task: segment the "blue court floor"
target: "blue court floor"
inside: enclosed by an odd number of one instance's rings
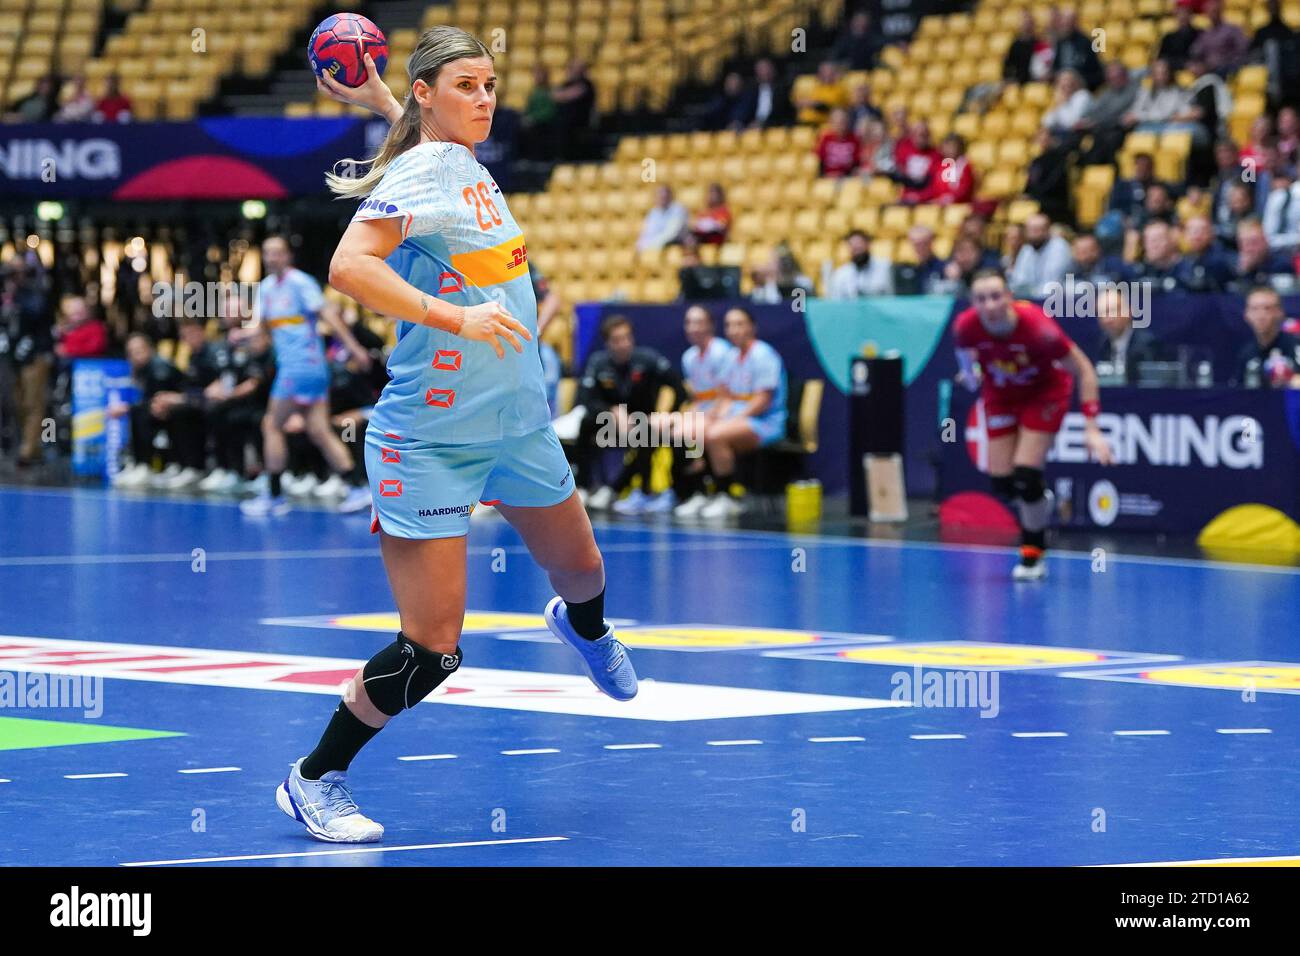
[[[353,763],[351,778],[360,806],[388,828],[384,844],[359,850],[317,843],[277,809],[272,796],[289,763],[312,748],[336,700],[339,678],[391,639],[393,606],[367,517],[308,510],[254,522],[231,505],[116,496],[95,490],[4,490],[0,504],[0,864],[458,865],[805,864],[930,865],[1080,865],[1260,858],[1281,863],[1300,856],[1300,646],[1298,569],[1110,555],[1052,554],[1046,583],[1012,584],[1010,550],[684,527],[597,523],[609,574],[608,604],[645,684],[636,702],[622,706],[595,694],[570,653],[541,630],[539,614],[552,593],[509,527],[497,517],[473,524],[464,666],[434,697],[398,718]]]

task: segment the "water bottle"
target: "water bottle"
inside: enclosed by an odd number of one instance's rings
[[[1258,358],[1253,358],[1248,361],[1245,369],[1244,382],[1244,387],[1249,388],[1261,388],[1261,366],[1262,364]]]
[[[1210,388],[1213,384],[1213,373],[1211,363],[1207,360],[1202,360],[1197,364],[1196,379],[1196,384],[1198,388]]]

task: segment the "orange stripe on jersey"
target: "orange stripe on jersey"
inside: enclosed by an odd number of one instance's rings
[[[293,315],[291,316],[284,316],[266,319],[266,324],[271,328],[276,328],[286,326],[303,324],[305,321],[305,317],[301,315]]]
[[[481,287],[507,282],[528,272],[526,246],[523,235],[518,235],[490,248],[452,255],[451,262],[453,268],[463,276],[467,283]]]

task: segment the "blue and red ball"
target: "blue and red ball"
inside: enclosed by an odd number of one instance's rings
[[[321,22],[312,34],[308,46],[308,58],[313,72],[318,76],[328,75],[344,86],[355,88],[363,85],[367,78],[364,54],[370,53],[380,76],[385,71],[388,55],[388,45],[383,32],[369,19],[358,14],[345,12],[330,16]]]

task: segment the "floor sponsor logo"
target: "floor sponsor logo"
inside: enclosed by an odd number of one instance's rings
[[[1112,681],[1225,690],[1242,693],[1257,692],[1300,694],[1300,663],[1267,661],[1238,661],[1234,662],[1207,662],[1182,664],[1152,668],[1131,668],[1081,672],[1065,672],[1060,676]]]
[[[1121,652],[1075,648],[959,641],[946,642],[890,643],[869,647],[828,647],[769,652],[769,656],[783,656],[879,665],[960,669],[965,670],[1027,670],[1151,661],[1175,661],[1178,656]]]
[[[884,699],[644,680],[637,698],[628,702],[617,702],[600,693],[586,676],[466,667],[462,667],[423,703],[668,722],[873,709],[906,705]],[[0,665],[51,673],[79,673],[114,679],[273,691],[337,695],[363,664],[364,660],[239,652],[206,649],[4,636],[7,649],[0,652]]]

